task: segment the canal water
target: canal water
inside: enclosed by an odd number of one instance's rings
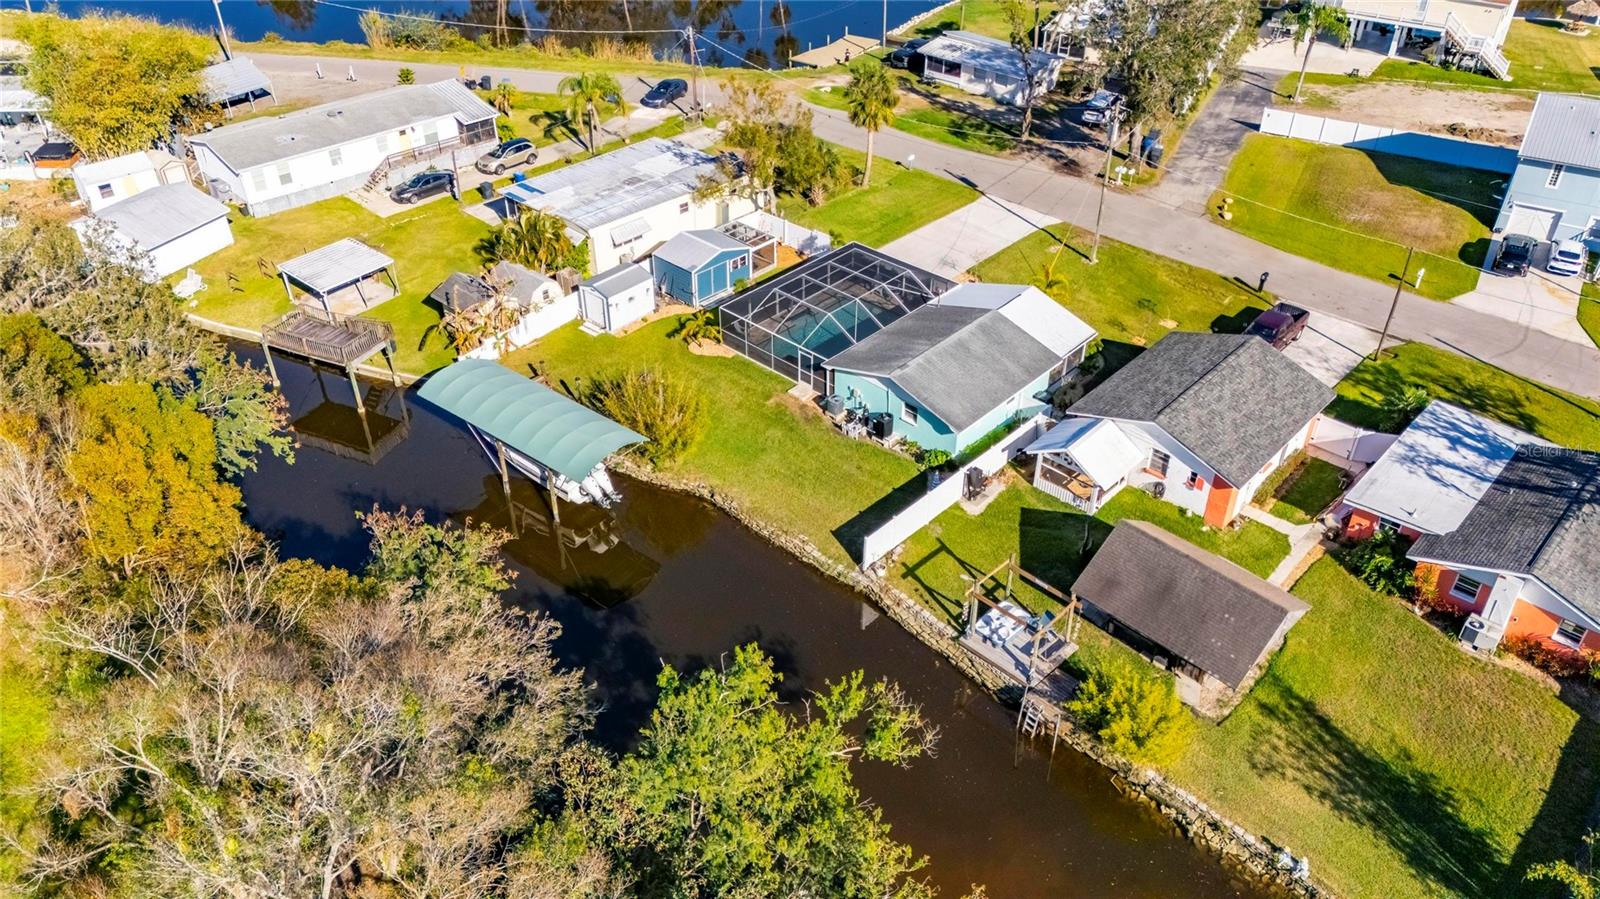
[[[1013,716],[930,650],[849,591],[767,543],[702,501],[619,477],[624,500],[612,511],[564,504],[558,532],[537,489],[519,477],[508,508],[497,476],[465,429],[405,393],[366,384],[367,426],[355,413],[348,380],[283,360],[277,362],[302,445],[292,466],[269,457],[241,482],[251,523],[278,541],[285,555],[358,568],[366,556],[366,541],[355,514],[376,506],[422,510],[431,520],[486,522],[517,533],[504,552],[516,576],[509,600],[552,616],[564,629],[554,648],[564,664],[583,667],[601,704],[596,737],[612,749],[625,749],[649,715],[661,663],[690,669],[712,663],[739,643],[755,641],[777,660],[786,700],[795,700],[855,668],[899,682],[941,730],[937,756],[903,770],[864,762],[855,769],[864,796],[882,808],[895,836],[933,859],[928,872],[947,896],[959,896],[973,883],[985,883],[993,897],[1264,897],[1270,894],[1237,878],[1215,858],[1181,838],[1156,812],[1116,792],[1102,767],[1068,750],[1015,752]]]
[[[701,44],[707,64],[737,66],[742,59],[762,66],[784,66],[792,55],[850,34],[880,38],[886,15],[889,29],[941,4],[937,0],[804,0],[508,0],[507,13],[514,28],[556,29],[561,40],[580,46],[600,37],[651,43],[658,56],[677,59],[687,53],[680,34],[688,25],[705,35],[710,45]],[[323,4],[302,0],[222,0],[222,17],[236,38],[253,42],[272,32],[292,40],[365,42],[359,21],[362,9],[429,15],[457,25],[470,38],[494,24],[498,5],[492,0],[332,0]],[[92,9],[124,12],[187,26],[209,34],[216,28],[217,14],[210,0],[60,0],[59,7],[70,16]],[[546,32],[529,31],[531,39],[541,39]],[[34,0],[35,8],[43,8],[44,0]]]

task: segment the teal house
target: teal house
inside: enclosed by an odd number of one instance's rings
[[[730,294],[739,282],[751,279],[754,265],[752,247],[719,230],[701,229],[680,232],[663,243],[651,256],[653,277],[660,290],[679,302],[694,306],[701,306]]]
[[[1031,285],[961,284],[832,357],[825,363],[831,392],[849,410],[884,417],[887,434],[955,455],[1016,417],[1033,415],[1048,405],[1048,391],[1081,363],[1095,330]]]

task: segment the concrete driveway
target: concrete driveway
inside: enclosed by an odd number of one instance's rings
[[[1365,327],[1331,315],[1313,312],[1302,336],[1284,351],[1285,356],[1295,361],[1319,380],[1331,387],[1336,384],[1364,358],[1376,349],[1379,334]]]
[[[1518,277],[1503,276],[1488,270],[1481,272],[1476,290],[1452,299],[1453,304],[1508,320],[1568,341],[1588,345],[1592,342],[1576,319],[1582,282],[1578,276],[1557,276],[1544,270],[1549,254],[1549,244],[1543,244],[1535,254],[1533,264],[1525,275]],[[1499,241],[1493,241],[1487,257],[1492,260],[1497,254]]]
[[[1033,209],[983,194],[975,201],[884,246],[883,252],[943,276],[954,278],[1019,240],[1059,220]]]

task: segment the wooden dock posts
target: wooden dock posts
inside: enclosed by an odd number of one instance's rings
[[[371,356],[381,353],[395,387],[403,386],[392,362],[395,338],[392,326],[385,322],[347,316],[303,306],[263,326],[260,338],[269,374],[275,388],[282,385],[272,358],[272,350],[341,369],[349,379],[357,411],[366,429],[366,409],[355,369]]]

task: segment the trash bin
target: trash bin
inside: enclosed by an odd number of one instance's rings
[[[512,178],[513,183],[522,183],[527,179],[527,175],[525,171],[518,171],[513,173]]]
[[[1149,148],[1145,155],[1145,160],[1148,165],[1152,167],[1159,168],[1164,155],[1164,146],[1160,144],[1155,144]]]
[[[482,75],[479,79],[478,86],[480,90],[488,91],[492,89],[492,78],[488,75]]]
[[[493,182],[489,181],[484,181],[479,185],[479,190],[484,200],[491,200],[495,195],[495,188]]]

